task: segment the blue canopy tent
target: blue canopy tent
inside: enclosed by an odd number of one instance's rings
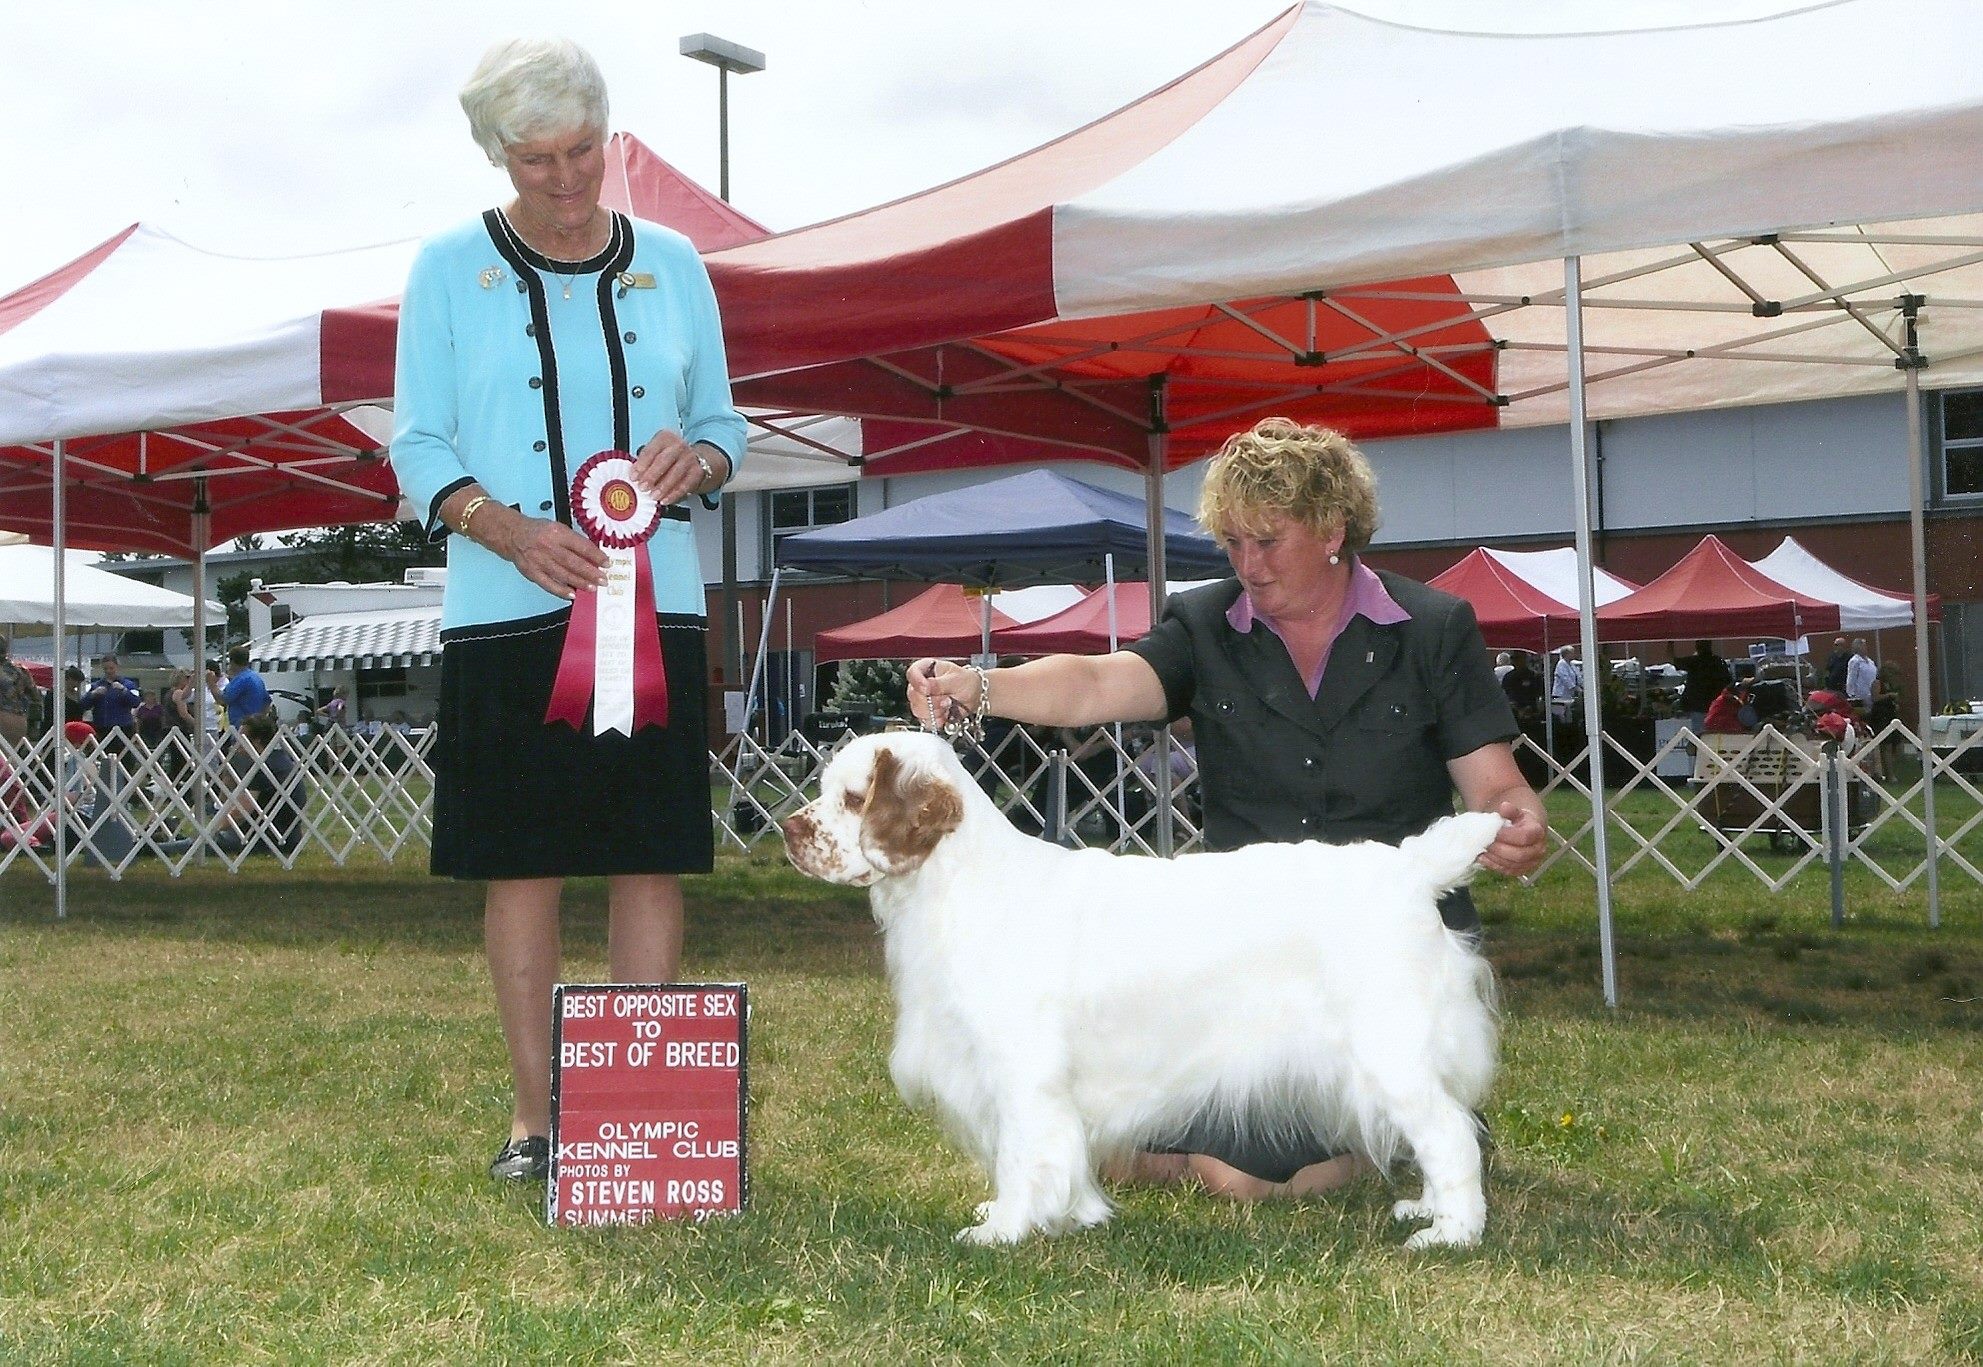
[[[1153,534],[1143,498],[1114,492],[1047,470],[1034,470],[1005,478],[928,496],[851,521],[785,537],[776,549],[775,569],[1006,588],[1043,583],[1097,582],[1116,577],[1147,577],[1148,546]],[[1163,510],[1164,563],[1171,578],[1208,577],[1229,572],[1225,552],[1183,511]]]
[[[1048,470],[1033,470],[1005,478],[931,495],[845,523],[787,536],[776,547],[770,596],[774,603],[781,573],[792,570],[1005,589],[1043,583],[1105,582],[1112,597],[1117,577],[1210,577],[1230,573],[1224,550],[1186,514],[1164,506],[1160,516],[1143,498],[1116,493]],[[1159,852],[1171,849],[1169,746],[1159,762]],[[755,706],[766,641],[762,638],[746,701],[746,726]],[[985,609],[981,649],[990,653],[989,608]],[[1160,546],[1157,576],[1151,574],[1152,545]]]

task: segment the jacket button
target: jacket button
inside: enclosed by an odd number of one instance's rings
[[[636,399],[644,398],[645,392],[644,387],[636,385],[631,389],[631,396]]]
[[[534,323],[526,324],[524,331],[525,336],[534,338],[536,334]]]
[[[1312,825],[1312,818],[1305,816],[1300,819],[1300,824],[1303,829],[1309,829]]]
[[[627,331],[624,335],[623,340],[630,344],[636,342],[637,338],[637,334],[633,331]]]
[[[527,283],[519,279],[514,286],[519,294],[527,293]]]
[[[1303,761],[1303,768],[1312,770],[1315,766],[1316,760],[1312,757],[1306,757]]]
[[[541,453],[547,450],[547,443],[543,440],[539,440],[533,443],[533,451]]]
[[[528,381],[529,387],[533,389],[541,389],[543,384],[542,378],[533,376]]]
[[[543,500],[539,506],[541,511],[549,511],[553,508],[553,504],[551,500]]]

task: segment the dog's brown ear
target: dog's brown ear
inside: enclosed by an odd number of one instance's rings
[[[962,824],[963,800],[947,780],[933,775],[910,775],[893,752],[884,748],[877,751],[862,827],[862,843],[886,872],[893,874],[908,873],[925,861],[942,838]]]

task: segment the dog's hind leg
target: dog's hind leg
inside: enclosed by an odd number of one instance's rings
[[[1398,1220],[1430,1219],[1430,1226],[1413,1234],[1406,1244],[1414,1249],[1439,1245],[1472,1246],[1484,1231],[1486,1213],[1479,1142],[1472,1114],[1441,1082],[1425,1026],[1393,1020],[1386,1029],[1359,1030],[1350,1041],[1351,1092],[1365,1149],[1381,1162],[1387,1160],[1390,1141],[1401,1140],[1410,1151],[1425,1180],[1421,1198],[1395,1203],[1392,1214]]]
[[[1393,1101],[1389,1116],[1409,1148],[1424,1178],[1421,1199],[1396,1202],[1391,1213],[1398,1220],[1430,1219],[1431,1223],[1408,1238],[1406,1247],[1421,1248],[1446,1245],[1468,1247],[1477,1243],[1484,1229],[1486,1213],[1480,1150],[1475,1122],[1468,1110],[1442,1091],[1432,1090]]]
[[[1071,1105],[1035,1091],[1005,1107],[998,1137],[998,1150],[991,1167],[994,1197],[978,1207],[978,1223],[958,1232],[958,1240],[985,1245],[1017,1242],[1035,1232],[1057,1233],[1105,1222],[1112,1210],[1096,1182],[1092,1158],[1082,1126]]]

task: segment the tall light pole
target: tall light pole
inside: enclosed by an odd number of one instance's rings
[[[730,197],[728,111],[728,78],[731,73],[748,74],[765,70],[765,54],[703,32],[680,39],[680,54],[716,67],[719,74],[719,197],[727,203]],[[733,684],[742,681],[741,634],[737,572],[737,527],[735,497],[725,496],[721,503],[721,544],[724,669],[726,680]]]

